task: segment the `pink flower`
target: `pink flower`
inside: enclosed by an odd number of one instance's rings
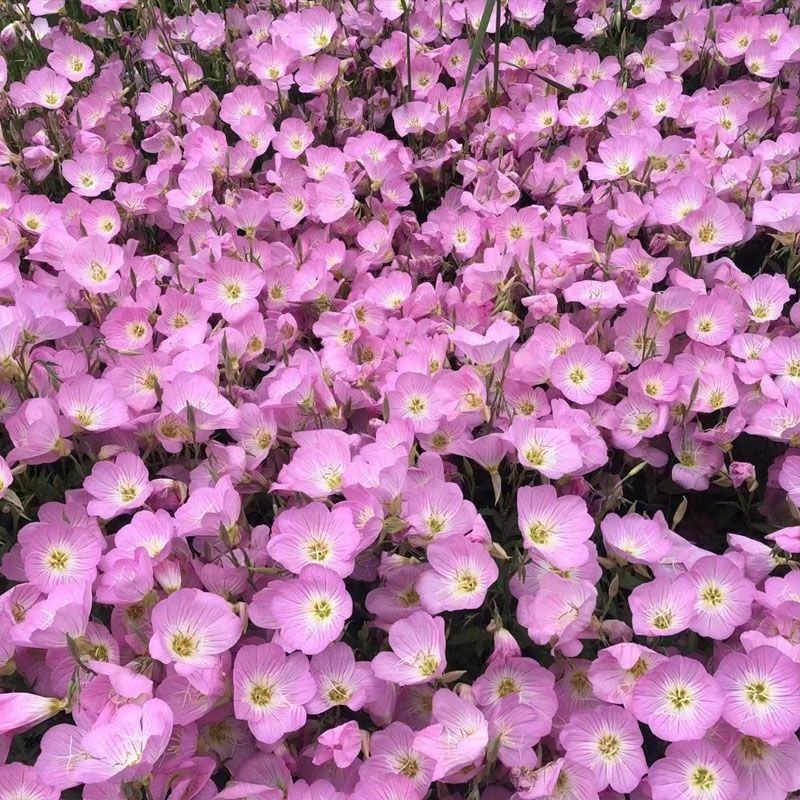
[[[108,167],[106,156],[87,152],[79,155],[74,159],[67,159],[62,164],[62,173],[77,194],[87,197],[96,197],[111,187],[114,182],[114,174]]]
[[[667,741],[678,741],[702,739],[708,731],[720,718],[724,702],[723,695],[701,664],[694,660],[679,656],[673,656],[657,665],[639,680],[634,687],[630,709],[637,719],[649,726],[654,735]]]
[[[87,237],[80,241],[64,259],[64,269],[81,287],[94,294],[114,292],[118,287],[120,280],[119,273],[124,263],[123,250],[117,245],[108,243],[103,237],[95,235]]]
[[[424,751],[415,749],[414,744],[415,732],[407,725],[401,722],[392,722],[384,729],[375,731],[370,738],[369,757],[359,769],[359,775],[364,783],[379,786],[389,782],[397,776],[408,779],[417,797],[424,795],[431,783],[434,766],[433,761]]]
[[[319,736],[312,761],[316,765],[321,765],[332,760],[338,768],[345,769],[354,761],[361,749],[362,743],[361,732],[356,722],[351,721],[325,731]]]
[[[152,491],[146,466],[139,457],[131,453],[120,453],[114,462],[99,462],[93,467],[91,475],[84,480],[84,487],[94,499],[87,504],[88,513],[106,519],[111,519],[143,505]]]
[[[424,683],[443,674],[445,665],[445,645],[444,620],[440,617],[433,617],[423,611],[417,611],[406,618],[393,623],[389,631],[389,644],[392,652],[379,652],[372,661],[373,669],[377,677],[401,685]]]
[[[69,421],[77,428],[92,431],[103,431],[111,429],[126,422],[128,418],[128,412],[124,403],[118,399],[110,383],[103,379],[95,379],[88,375],[81,375],[64,382],[59,389],[57,397],[60,410]]]
[[[611,386],[613,370],[603,359],[602,354],[596,347],[576,344],[565,353],[554,360],[551,366],[550,375],[553,385],[561,391],[567,399],[582,405],[593,402],[598,396],[605,393]]]
[[[176,669],[187,671],[216,666],[219,656],[235,644],[241,635],[242,627],[240,619],[231,609],[229,604],[219,596],[193,588],[181,589],[162,600],[153,608],[151,620],[154,633],[149,643],[150,655],[165,664],[176,663]]]
[[[637,564],[656,564],[671,551],[671,543],[665,534],[666,523],[660,525],[658,520],[650,520],[638,514],[632,513],[620,518],[617,514],[609,514],[604,517],[601,526],[604,544],[608,552],[627,562]]]
[[[474,696],[479,705],[493,707],[507,697],[514,696],[519,702],[537,709],[537,719],[528,721],[528,727],[536,727],[536,736],[545,736],[550,730],[557,707],[557,701],[554,690],[554,678],[551,672],[547,671],[532,659],[520,657],[511,657],[491,664],[483,675],[478,678],[473,685]]]
[[[650,768],[649,779],[653,800],[701,800],[712,796],[717,800],[734,800],[740,796],[738,780],[730,765],[712,744],[700,741],[674,743],[668,747],[664,758],[657,761]]]
[[[387,394],[387,398],[392,419],[398,418],[410,420],[414,426],[415,432],[430,433],[434,431],[441,415],[437,408],[439,400],[439,394],[436,390],[434,381],[427,375],[407,372],[399,376],[393,387]],[[401,303],[403,298],[398,298]]]
[[[636,643],[622,642],[602,649],[590,666],[588,676],[595,696],[607,703],[621,704],[630,711],[635,686],[656,666],[666,660],[666,656]]]
[[[14,415],[7,421],[6,426],[14,447],[7,455],[7,461],[12,466],[19,462],[30,464],[50,463],[69,453],[73,445],[67,438],[71,432],[70,421],[60,414],[55,399],[33,398],[24,402]]]
[[[0,696],[0,734],[23,732],[60,712],[66,706],[62,700],[23,692],[8,692]]]
[[[617,792],[631,792],[648,770],[641,747],[643,739],[635,720],[627,711],[613,706],[603,706],[597,709],[574,714],[560,733],[559,742],[571,759],[591,770],[597,779],[597,788],[603,789],[609,786]]]
[[[0,500],[7,493],[14,480],[12,472],[4,458],[0,457]]]
[[[414,748],[427,754],[434,762],[433,780],[438,780],[458,772],[482,757],[489,741],[487,721],[482,713],[471,703],[447,689],[440,689],[433,695],[432,708],[432,725],[419,731],[414,738]]]
[[[521,464],[551,479],[558,479],[580,468],[582,462],[578,448],[573,443],[568,431],[556,428],[548,428],[537,426],[535,421],[521,417],[516,417],[509,428],[508,439],[515,447]]]
[[[778,319],[785,305],[795,293],[784,276],[780,275],[759,275],[742,289],[742,296],[751,312],[750,319],[757,323],[761,323]]]
[[[228,400],[220,394],[218,386],[202,374],[178,372],[164,389],[162,403],[162,414],[174,414],[180,424],[178,433],[186,433],[190,439],[200,431],[212,431],[218,428],[235,428],[239,421],[238,412]]]
[[[795,734],[776,744],[771,744],[763,739],[731,731],[726,741],[725,755],[739,781],[739,790],[754,800],[778,800],[800,787],[800,742]]]
[[[502,319],[496,319],[482,335],[466,328],[457,328],[451,336],[451,339],[459,350],[474,363],[480,366],[487,366],[498,364],[509,349],[519,337],[519,332],[517,328]]]
[[[783,232],[795,232],[800,229],[800,200],[795,193],[776,193],[768,200],[759,200],[754,203],[752,220],[754,224],[771,228]]]
[[[682,229],[690,235],[690,251],[693,256],[697,257],[717,252],[724,247],[734,244],[741,240],[744,232],[730,205],[720,200],[711,200],[696,210],[687,215],[679,224]]]
[[[594,798],[598,796],[595,776],[592,771],[570,759],[558,758],[546,764],[534,771],[529,771],[524,786],[524,792],[537,800],[543,800],[557,795],[565,786],[575,800],[579,798]]]
[[[49,593],[66,586],[84,586],[90,584],[96,576],[101,554],[101,537],[84,529],[73,527],[64,522],[50,523],[33,523],[20,530],[21,555],[27,579],[44,592]]]
[[[524,546],[561,569],[568,570],[582,565],[586,559],[586,554],[581,545],[590,538],[594,530],[594,522],[588,513],[585,501],[579,497],[570,495],[558,497],[553,486],[521,487],[517,495],[518,519]]]
[[[747,653],[729,653],[721,661],[715,675],[715,679],[724,696],[723,719],[744,734],[778,742],[793,733],[800,725],[800,674],[795,663],[777,650],[768,646],[760,646]]]
[[[299,52],[301,56],[309,56],[327,47],[332,41],[337,28],[337,20],[334,14],[321,7],[315,7],[306,9],[299,13],[287,15],[282,21],[284,27],[277,31],[286,44]]]
[[[617,180],[637,171],[646,160],[646,147],[644,141],[639,136],[613,136],[601,141],[598,146],[598,154],[602,163],[591,162],[586,165],[589,178],[593,181],[604,180]]]
[[[303,705],[311,699],[315,692],[315,683],[309,671],[308,659],[300,653],[285,654],[282,648],[272,643],[258,645],[247,645],[241,648],[236,657],[233,670],[234,711],[237,718],[246,720],[254,736],[262,743],[271,744],[278,741],[287,733],[300,729],[306,721],[306,712]]]
[[[576,655],[580,650],[578,635],[584,632],[590,621],[597,599],[597,590],[589,581],[581,579],[567,579],[556,573],[547,572],[542,577],[534,595],[528,595],[521,598],[518,609],[518,617],[520,624],[525,625],[533,641],[541,645],[553,643],[570,655]]]
[[[351,437],[340,431],[332,430],[300,431],[293,436],[300,447],[294,451],[291,461],[281,469],[277,483],[273,484],[273,489],[301,492],[313,498],[324,498],[341,492],[347,469],[351,461]]]
[[[422,134],[435,117],[435,112],[429,103],[424,101],[413,101],[397,107],[392,113],[392,117],[397,134],[402,137],[412,134]]]
[[[483,544],[473,543],[456,536],[451,536],[433,542],[426,548],[426,556],[431,568],[421,575],[418,585],[422,607],[432,615],[445,610],[451,611],[481,607],[487,591],[498,578],[499,570]]]
[[[216,264],[206,280],[198,286],[197,292],[205,309],[213,313],[220,313],[227,322],[234,324],[239,322],[258,307],[257,297],[265,284],[265,280],[260,270],[251,264],[230,259],[225,259]]]
[[[42,781],[33,767],[17,763],[0,765],[0,799],[7,800],[23,797],[33,800],[58,800],[60,793],[56,788],[49,785]]]
[[[72,87],[66,79],[48,67],[30,71],[26,76],[24,84],[14,83],[9,90],[13,103],[18,106],[32,104],[51,110],[61,108],[70,93]]]
[[[281,125],[280,132],[275,135],[272,143],[275,150],[284,157],[289,159],[298,158],[314,140],[313,132],[303,121],[295,118],[288,118]],[[324,33],[320,33],[320,37],[324,36]]]
[[[498,758],[502,764],[508,767],[524,767],[536,763],[536,755],[532,747],[541,739],[538,726],[539,716],[531,706],[519,702],[515,697],[509,696],[494,705],[488,718],[490,739],[497,742]]]
[[[474,506],[463,498],[462,492],[455,484],[442,481],[432,481],[421,487],[415,489],[407,501],[407,512],[406,517],[415,537],[426,543],[438,539],[467,534],[473,528],[477,515]]]
[[[689,627],[694,615],[694,594],[688,578],[682,576],[676,579],[663,576],[638,585],[629,596],[633,629],[636,634],[647,636],[667,636],[679,633]]]
[[[280,644],[288,652],[299,650],[308,655],[313,655],[321,652],[340,635],[346,621],[352,614],[353,604],[341,578],[333,571],[315,563],[302,568],[299,577],[281,581],[275,581],[255,595],[250,606],[250,618],[254,623],[263,627],[280,631]]]
[[[302,508],[287,508],[276,518],[268,546],[268,552],[276,560],[298,575],[307,564],[318,564],[332,570],[343,578],[353,571],[355,557],[358,552],[361,538],[353,523],[352,514],[348,508],[337,507],[330,511],[320,503],[313,503]]]
[[[46,59],[55,72],[73,82],[79,81],[94,73],[93,52],[88,46],[69,37],[65,37],[54,40],[53,49]]]
[[[306,703],[307,711],[316,714],[321,713],[335,706],[344,705],[354,711],[358,710],[371,698],[375,683],[369,662],[357,662],[352,649],[344,643],[333,643],[320,653],[312,657],[310,668],[316,684],[315,696]]]
[[[690,338],[708,345],[718,345],[728,340],[732,334],[736,323],[735,310],[720,297],[709,296],[699,296],[692,305],[686,327],[686,333]]]
[[[314,210],[321,222],[325,224],[333,223],[345,216],[352,209],[354,198],[349,179],[341,175],[328,174],[316,185]]]
[[[91,765],[93,775],[86,779],[86,783],[100,782],[113,777],[122,781],[143,777],[152,771],[153,766],[166,749],[172,734],[173,715],[168,705],[160,699],[148,699],[142,705],[126,704],[117,709],[106,722],[94,726],[81,739],[81,745],[87,755],[97,763]]]
[[[694,594],[694,612],[690,627],[699,634],[717,639],[727,639],[737,627],[750,619],[751,605],[755,597],[755,589],[752,583],[732,561],[723,556],[707,556],[696,561],[687,575]]]
[[[185,536],[207,536],[216,538],[221,535],[226,536],[232,541],[238,539],[238,524],[241,511],[241,497],[233,487],[230,476],[226,475],[212,486],[193,489],[187,501],[175,512],[175,522],[180,533]]]

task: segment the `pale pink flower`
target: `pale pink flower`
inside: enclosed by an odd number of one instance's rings
[[[557,479],[581,468],[582,461],[578,447],[572,442],[569,432],[563,429],[542,427],[537,425],[535,420],[523,417],[515,417],[507,433],[508,440],[515,446],[521,465],[535,470],[552,479]]]
[[[414,748],[427,754],[434,762],[433,780],[439,780],[468,766],[482,757],[489,741],[487,720],[481,712],[470,702],[461,698],[449,689],[440,689],[433,695],[432,710],[432,725],[419,731],[414,737]]]
[[[517,501],[519,526],[523,537],[523,545],[561,569],[566,570],[580,566],[585,562],[586,554],[580,545],[591,537],[594,530],[594,522],[588,513],[585,501],[580,497],[569,495],[558,497],[555,488],[551,486],[523,487],[518,490]]]
[[[423,608],[430,613],[435,614],[445,610],[452,611],[481,607],[487,591],[498,578],[499,569],[483,544],[471,542],[455,535],[430,543],[426,549],[426,557],[431,568],[421,575],[418,585]]]
[[[709,555],[700,559],[693,564],[687,576],[693,591],[694,607],[690,628],[700,634],[717,639],[726,639],[733,633],[736,627],[745,623],[750,619],[752,601],[755,599],[755,588],[739,567],[726,557]]]
[[[175,663],[176,667],[186,670],[213,667],[218,663],[219,656],[233,646],[242,634],[242,623],[226,601],[217,595],[187,587],[174,593],[157,603],[152,612],[153,635],[149,643],[149,655],[166,664]]]
[[[86,197],[96,197],[112,187],[114,180],[114,174],[108,167],[107,158],[103,155],[88,152],[78,155],[73,159],[67,159],[62,164],[62,173],[65,179],[70,183],[77,194]]]
[[[288,653],[298,650],[308,655],[314,655],[321,652],[341,634],[346,621],[352,614],[353,604],[341,578],[333,571],[317,564],[304,566],[297,578],[273,582],[254,596],[250,606],[250,619],[262,627],[281,631],[279,642]]]
[[[730,653],[722,659],[715,674],[715,680],[724,696],[723,719],[743,733],[770,741],[778,742],[795,732],[800,725],[800,672],[796,664],[778,650],[768,646],[760,646],[747,653]]]
[[[279,741],[284,734],[297,730],[303,726],[306,720],[306,712],[303,706],[313,697],[316,689],[314,680],[309,671],[308,659],[300,653],[287,654],[277,645],[269,643],[260,645],[245,645],[237,653],[233,669],[233,694],[234,712],[237,718],[246,720],[251,731],[258,741],[269,744]]]
[[[432,617],[424,611],[418,611],[407,618],[394,623],[389,630],[389,644],[392,651],[378,653],[372,661],[373,670],[378,678],[401,685],[425,683],[442,674],[445,666],[444,652],[445,648],[444,620],[440,617]]]
[[[667,741],[678,741],[702,739],[708,731],[720,718],[724,702],[722,694],[701,664],[695,660],[679,656],[673,656],[654,667],[635,684],[629,708],[636,718],[647,724],[655,735]]]
[[[608,786],[620,793],[631,792],[647,772],[647,766],[641,747],[643,739],[635,719],[625,710],[612,706],[603,706],[597,709],[575,714],[560,732],[559,741],[571,759],[593,771],[597,781],[597,788],[602,789]]]
[[[354,567],[354,561],[362,538],[354,526],[351,510],[339,506],[330,511],[322,503],[313,503],[302,508],[286,508],[275,520],[267,549],[272,558],[298,575],[307,564],[318,564],[334,571],[342,577],[349,575]]]
[[[673,743],[667,749],[665,757],[657,761],[651,766],[648,778],[653,800],[705,800],[712,797],[716,800],[735,800],[741,796],[737,778],[729,763],[725,760],[713,744],[703,741]]]
[[[152,490],[147,469],[142,459],[132,453],[120,453],[113,463],[106,461],[95,464],[90,475],[84,480],[84,487],[93,498],[87,505],[88,513],[108,520],[142,506],[149,496]]]

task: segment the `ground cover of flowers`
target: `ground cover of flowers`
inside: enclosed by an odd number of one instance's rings
[[[330,0],[324,4],[255,0],[0,0],[0,762],[0,800],[447,800],[784,800],[800,788],[800,161],[800,5],[797,0],[560,2],[537,0]]]

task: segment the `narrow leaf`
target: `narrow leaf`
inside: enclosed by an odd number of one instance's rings
[[[475,35],[466,72],[464,78],[464,85],[461,102],[463,104],[469,84],[482,49],[484,39],[495,5],[498,0],[485,0],[484,8]],[[495,35],[500,35],[498,30]]]

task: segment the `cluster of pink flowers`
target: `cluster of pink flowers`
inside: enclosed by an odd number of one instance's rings
[[[543,0],[334,0],[328,3],[194,0],[22,0],[2,6],[0,50],[0,537],[0,800],[215,800],[783,800],[800,788],[800,20],[799,0],[628,0],[546,4]]]

